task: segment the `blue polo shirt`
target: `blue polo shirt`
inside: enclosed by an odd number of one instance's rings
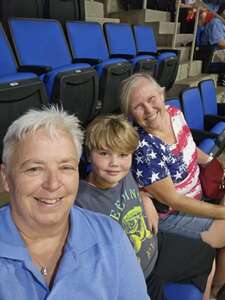
[[[225,39],[225,24],[219,19],[215,17],[207,24],[206,25],[201,37],[201,45],[218,45],[218,43]]]
[[[64,253],[59,265],[51,291],[48,287],[42,275],[32,262],[32,260],[22,239],[11,217],[10,208],[11,207],[7,206],[0,209],[0,300],[13,300],[17,299],[24,300],[107,300],[135,300],[139,299],[144,300],[149,298],[147,294],[144,278],[141,270],[129,241],[118,224],[108,217],[98,214],[76,207],[71,209],[70,218],[70,230],[67,242],[65,246]]]

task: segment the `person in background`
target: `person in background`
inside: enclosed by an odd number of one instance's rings
[[[110,217],[119,223],[127,235],[135,251],[145,276],[149,294],[152,300],[158,300],[165,299],[164,290],[165,282],[174,282],[193,283],[204,292],[208,274],[211,268],[215,252],[211,247],[201,241],[180,236],[173,234],[158,233],[158,215],[151,200],[145,192],[140,193],[137,185],[130,171],[132,159],[132,154],[138,146],[138,135],[136,131],[123,116],[114,115],[100,116],[91,122],[86,130],[85,147],[86,153],[91,166],[90,171],[87,175],[85,180],[81,180],[75,204],[79,206],[93,211],[102,213]]]
[[[179,234],[183,236],[194,238],[204,241],[214,248],[220,249],[217,256],[217,263],[212,292],[216,296],[223,287],[225,283],[225,236],[224,232],[225,224],[225,205],[216,205],[200,201],[202,196],[202,190],[199,178],[199,165],[206,165],[211,161],[212,157],[204,153],[197,148],[187,124],[181,111],[174,107],[166,106],[164,100],[164,91],[151,76],[145,73],[136,73],[123,82],[121,97],[121,108],[126,117],[128,117],[135,122],[139,135],[139,144],[133,156],[133,173],[140,188],[151,194],[151,196],[159,202],[168,206],[168,210],[160,214],[159,228],[163,231]]]
[[[79,179],[78,168],[83,137],[77,118],[53,107],[41,111],[31,110],[12,123],[7,132],[4,139],[1,172],[5,189],[11,195],[10,204],[0,209],[0,300],[7,300],[48,300],[72,300],[77,299],[88,300],[92,299],[107,300],[127,300],[148,299],[144,277],[129,241],[119,225],[110,218],[72,206],[76,197]]]
[[[217,14],[221,16],[222,19],[224,19],[224,23],[219,17],[215,17],[208,23],[207,23],[202,34],[201,39],[201,45],[204,46],[211,46],[220,48],[225,49],[225,3],[223,3],[219,8],[217,12]]]

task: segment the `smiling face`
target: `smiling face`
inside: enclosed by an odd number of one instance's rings
[[[143,78],[138,81],[136,85],[132,90],[130,94],[130,104],[129,111],[131,115],[138,124],[148,132],[160,129],[161,125],[166,113],[166,108],[164,104],[164,97],[163,92],[158,91],[155,87],[151,85],[147,79]]]
[[[10,164],[11,168],[2,167],[3,182],[6,191],[10,192],[11,200],[11,206],[12,216],[17,226],[22,230],[42,230],[48,226],[59,226],[68,222],[69,212],[76,196],[79,177],[78,174],[78,165],[76,149],[72,140],[69,134],[61,130],[57,130],[53,137],[49,137],[41,128],[35,135],[28,135],[16,145],[16,149],[11,158]]]
[[[121,154],[112,152],[109,148],[105,150],[95,150],[91,151],[90,155],[90,159],[92,167],[91,180],[97,187],[104,188],[110,188],[118,184],[118,183],[123,177],[127,175],[129,170],[131,166],[132,156],[131,154]]]

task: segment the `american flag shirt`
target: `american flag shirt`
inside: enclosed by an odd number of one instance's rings
[[[167,144],[157,137],[147,133],[144,129],[139,126],[137,128],[140,137],[138,146],[134,154],[132,168],[134,176],[139,186],[140,187],[144,187],[170,176],[178,193],[197,199],[201,199],[202,191],[199,179],[199,167],[197,163],[197,149],[190,130],[181,111],[174,107],[170,106],[166,106],[166,107],[171,119],[174,132],[176,139],[176,144]]]

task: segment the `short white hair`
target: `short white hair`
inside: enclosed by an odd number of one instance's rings
[[[31,109],[16,120],[11,124],[7,131],[3,141],[3,145],[2,162],[7,166],[9,166],[10,160],[15,150],[17,143],[24,139],[28,134],[35,135],[38,130],[42,129],[50,136],[54,136],[58,130],[62,130],[70,134],[75,146],[77,154],[77,158],[79,162],[82,151],[83,137],[83,132],[81,128],[80,123],[77,117],[69,114],[56,106],[52,106],[48,107],[43,107],[41,110]]]

